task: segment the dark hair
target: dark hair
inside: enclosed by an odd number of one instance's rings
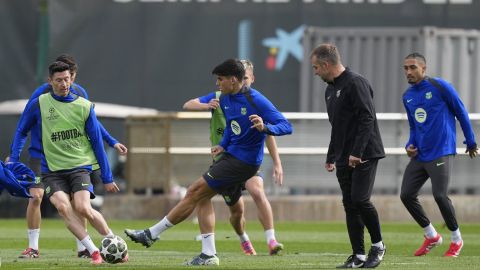
[[[405,57],[405,59],[414,59],[422,61],[426,64],[427,63],[425,57],[421,54],[417,52],[414,52],[410,54]]]
[[[58,56],[55,61],[59,61],[67,64],[69,67],[70,72],[75,73],[77,72],[78,68],[78,66],[73,56],[66,54],[62,54]]]
[[[58,61],[56,61],[51,64],[50,64],[48,68],[49,70],[49,76],[52,77],[53,77],[54,74],[58,72],[70,71],[68,64]]]
[[[311,56],[316,56],[317,60],[320,60],[325,61],[333,65],[337,65],[341,62],[341,58],[337,48],[335,45],[331,44],[321,44],[316,48],[312,51]]]
[[[232,76],[236,77],[239,81],[242,81],[245,75],[245,70],[244,66],[240,60],[236,59],[228,59],[214,68],[212,72],[212,74],[220,76]]]

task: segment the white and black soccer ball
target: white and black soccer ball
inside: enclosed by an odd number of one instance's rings
[[[100,253],[102,258],[105,262],[114,264],[120,262],[125,259],[128,253],[128,248],[126,242],[122,238],[118,236],[114,236],[113,238],[107,237],[102,240],[101,244]]]

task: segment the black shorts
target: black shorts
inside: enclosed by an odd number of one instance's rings
[[[35,176],[35,184],[33,184],[28,188],[39,188],[44,189],[44,186],[41,180],[41,160],[40,158],[36,158],[30,157],[30,158],[28,161],[28,167],[34,172]]]
[[[105,193],[105,192],[102,179],[101,178],[101,170],[99,169],[95,170],[93,170],[90,175],[90,180],[93,186],[94,192],[97,195],[104,195]]]
[[[42,174],[42,180],[44,184],[45,188],[45,195],[48,198],[58,191],[62,191],[69,195],[74,193],[78,191],[85,190],[89,191],[92,200],[95,196],[93,192],[93,187],[90,180],[90,172],[86,170],[81,169],[77,170],[68,172],[60,172],[46,173]]]
[[[220,159],[212,164],[207,172],[203,176],[210,188],[211,188],[219,194],[222,195],[227,205],[231,206],[235,204],[241,196],[241,192],[245,182],[252,177],[256,175],[259,169],[259,166],[251,165],[239,160],[228,153],[224,153]]]

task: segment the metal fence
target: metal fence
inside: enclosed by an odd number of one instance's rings
[[[209,138],[209,113],[181,113],[162,114],[154,117],[132,117],[127,120],[127,135],[130,148],[127,164],[128,191],[133,192],[166,192],[174,185],[187,186],[203,174],[211,164]],[[335,174],[326,172],[324,168],[325,158],[330,137],[330,126],[325,113],[284,113],[294,127],[294,135],[277,137],[277,141],[283,165],[285,180],[284,185],[280,187],[275,185],[272,178],[272,162],[267,153],[262,166],[266,192],[270,194],[336,194],[340,192]],[[393,113],[382,113],[377,115],[387,157],[380,161],[376,179],[375,192],[385,194],[398,194],[404,169],[408,161],[404,148],[409,135],[409,129],[405,114]],[[480,174],[480,167],[477,160],[472,160],[465,155],[458,155],[455,161],[451,189],[454,194],[480,194],[480,184],[476,175]],[[458,154],[464,153],[462,129],[457,128]],[[480,130],[480,114],[470,114],[476,135]],[[429,192],[432,186],[427,182],[422,192]]]
[[[427,60],[427,75],[434,77],[440,77],[452,83],[459,93],[469,112],[480,112],[480,95],[478,91],[480,83],[480,31],[476,30],[452,29],[444,29],[432,27],[404,28],[389,28],[369,27],[365,28],[339,27],[306,27],[303,43],[304,54],[309,56],[312,50],[321,43],[334,43],[338,48],[342,57],[342,62],[354,71],[363,75],[371,82],[375,93],[374,98],[377,112],[404,112],[400,97],[408,86],[403,71],[403,61],[405,56],[414,51],[424,54]],[[314,112],[325,111],[324,93],[325,85],[321,79],[314,77],[310,62],[307,58],[301,65],[300,92],[300,112]]]

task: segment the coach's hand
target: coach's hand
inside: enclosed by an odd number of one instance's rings
[[[128,148],[124,145],[120,143],[116,143],[114,146],[114,150],[115,148],[119,154],[122,155],[126,155],[128,151]]]
[[[114,181],[113,183],[112,181],[112,183],[104,184],[105,188],[106,191],[109,192],[115,193],[121,190],[119,188]]]
[[[362,159],[351,155],[349,157],[349,166],[353,168],[354,168],[358,165],[362,164],[360,163],[365,163],[361,160]]]
[[[466,153],[468,153],[471,159],[472,158],[473,158],[477,156],[478,152],[478,148],[476,144],[471,148],[469,149],[468,147],[465,152]]]
[[[417,148],[412,144],[410,144],[406,149],[406,150],[408,157],[412,157],[411,158],[415,157],[418,153]]]
[[[335,169],[335,164],[331,163],[326,163],[325,165],[325,169],[329,172],[333,172]]]
[[[260,116],[254,114],[249,116],[249,120],[254,124],[250,127],[252,128],[256,128],[259,132],[263,132],[265,130],[265,126],[263,120]]]
[[[223,152],[224,152],[224,148],[223,147],[219,145],[216,145],[211,148],[211,153],[212,157],[215,157]]]

